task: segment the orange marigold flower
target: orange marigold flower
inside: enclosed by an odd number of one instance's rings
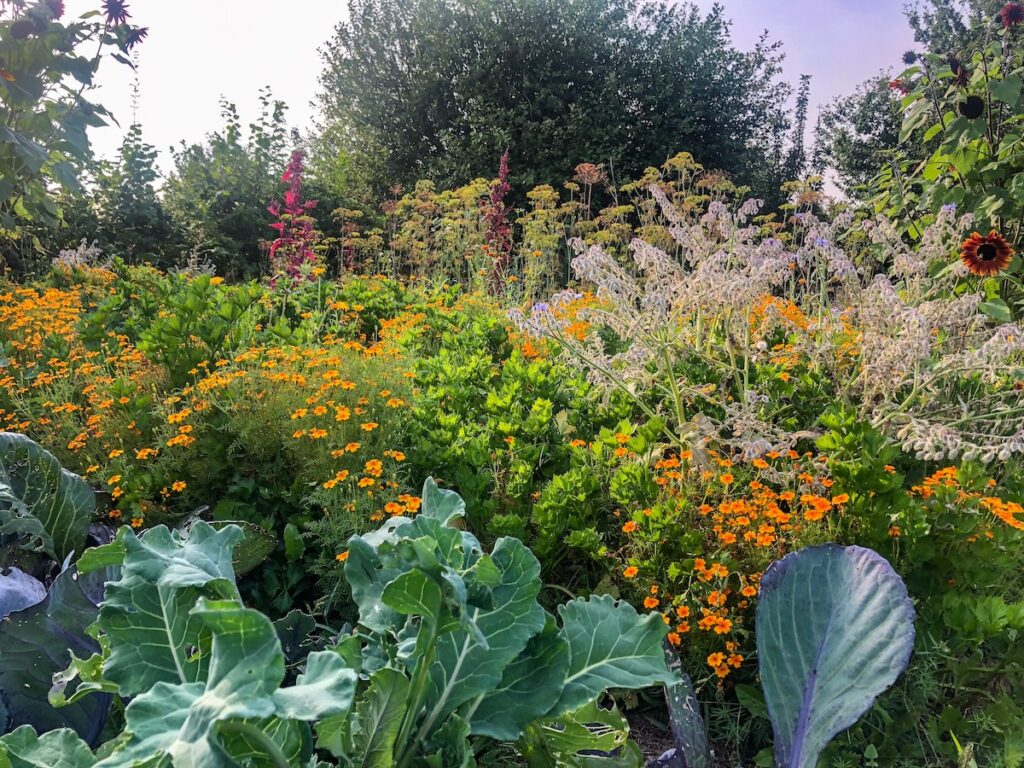
[[[631,579],[636,577],[638,573],[638,568],[634,566],[628,566],[623,572],[623,576],[628,579]]]
[[[666,637],[669,643],[674,646],[679,646],[681,643],[681,636],[676,632],[669,632]]]
[[[657,597],[649,596],[644,599],[643,604],[644,608],[650,610],[658,607],[660,601]]]
[[[719,652],[714,652],[708,656],[706,660],[708,665],[713,668],[719,667],[725,663],[726,659],[726,654]]]
[[[171,484],[171,490],[175,492],[180,492],[184,491],[187,487],[187,483],[181,480],[177,480]]]
[[[627,534],[635,532],[637,529],[637,523],[631,520],[622,525],[622,531]]]
[[[347,560],[349,556],[349,552],[346,550],[336,555],[336,561],[343,562]]]
[[[379,424],[375,422],[368,422],[361,424],[362,431],[370,432],[377,428]]]
[[[734,476],[730,473],[726,473],[719,476],[719,481],[724,485],[731,485],[734,481]]]

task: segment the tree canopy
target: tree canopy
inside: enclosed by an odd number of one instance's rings
[[[348,153],[378,191],[425,177],[450,185],[493,174],[499,157],[508,148],[513,181],[522,187],[563,181],[580,162],[602,163],[614,178],[634,177],[683,148],[707,164],[745,178],[765,163],[774,139],[789,128],[785,106],[792,89],[779,79],[780,49],[763,37],[751,51],[740,51],[731,41],[729,23],[720,5],[703,14],[695,5],[639,0],[403,0],[350,0],[348,19],[337,26],[333,38],[322,51],[325,65],[320,82],[321,127],[337,151]]]

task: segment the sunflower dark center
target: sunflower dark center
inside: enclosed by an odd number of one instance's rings
[[[986,262],[994,260],[998,255],[998,249],[993,243],[984,243],[978,247],[977,252],[978,256],[981,260]]]

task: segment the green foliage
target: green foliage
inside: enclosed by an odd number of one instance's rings
[[[259,243],[272,239],[271,217],[266,208],[269,201],[280,195],[281,184],[279,176],[287,161],[288,138],[284,122],[285,103],[273,99],[268,89],[260,93],[261,114],[249,127],[248,135],[243,139],[242,123],[234,104],[224,101],[221,106],[224,128],[209,135],[205,143],[180,146],[174,153],[174,169],[163,188],[163,203],[176,226],[184,230],[196,254],[213,265],[218,274],[230,277],[254,277],[264,274],[268,268]]]
[[[0,436],[0,534],[20,546],[42,552],[60,563],[74,553],[81,554],[87,530],[96,508],[94,492],[82,478],[62,468],[55,457],[22,434],[2,432]]]
[[[701,155],[710,165],[743,176],[765,167],[770,142],[789,128],[782,108],[789,89],[778,81],[779,49],[762,38],[750,52],[734,48],[722,7],[704,14],[692,5],[643,4],[628,0],[598,2],[535,0],[517,7],[514,13],[489,0],[468,0],[438,8],[434,3],[356,0],[325,50],[320,99],[329,140],[368,172],[379,197],[393,183],[411,184],[425,176],[451,186],[493,174],[503,150],[509,148],[514,185],[558,184],[579,162],[606,163],[619,178],[635,178],[683,147]]]
[[[977,693],[1005,686],[1019,698],[1024,660],[1018,642],[1020,608],[1024,603],[1024,582],[1020,579],[1019,551],[1012,531],[991,516],[999,496],[1019,494],[1016,464],[1004,467],[1004,492],[979,466],[969,463],[941,468],[929,475],[919,462],[911,461],[875,430],[845,413],[831,412],[822,420],[829,429],[818,442],[833,458],[834,491],[850,494],[849,513],[837,537],[876,548],[895,564],[917,605],[917,640],[914,660],[908,673],[851,734],[838,739],[832,751],[845,754],[869,737],[883,760],[899,760],[924,739],[945,759],[955,760],[955,749],[943,735],[953,730],[970,738],[978,755],[990,756],[1014,746],[1009,727],[1021,713],[1005,706],[998,696]],[[874,730],[884,734],[884,739],[869,736]]]
[[[547,359],[528,359],[515,350],[503,319],[485,310],[455,314],[444,327],[437,353],[421,362],[416,369],[419,390],[410,440],[410,465],[423,476],[432,471],[466,497],[473,527],[492,534],[523,536],[536,511],[531,511],[536,493],[551,493],[553,501],[562,497],[556,492],[543,491],[548,481],[570,468],[566,435],[589,437],[597,419],[598,405],[587,384],[564,367]],[[542,525],[541,538],[533,542],[543,550],[560,532]]]
[[[767,706],[775,733],[776,764],[792,768],[814,768],[825,745],[840,731],[855,723],[876,699],[906,668],[914,642],[914,611],[902,580],[885,560],[869,549],[828,545],[802,550],[774,563],[763,576],[757,614],[758,655]],[[798,610],[802,620],[793,621]]]
[[[835,171],[843,191],[857,199],[871,195],[869,184],[878,173],[880,160],[893,154],[899,148],[902,117],[899,94],[889,87],[890,75],[884,74],[867,80],[860,84],[851,95],[834,98],[819,114],[815,138],[814,163],[819,173],[827,168]]]
[[[94,83],[94,77],[104,55],[129,63],[116,49],[127,51],[137,40],[138,30],[128,25],[114,25],[95,18],[97,11],[72,22],[61,21],[62,5],[36,2],[5,5],[0,12],[0,203],[0,237],[5,245],[23,237],[25,224],[38,220],[54,226],[61,221],[61,213],[48,190],[51,185],[71,190],[82,189],[76,174],[91,155],[86,128],[106,125],[110,115],[103,107],[84,98],[84,94]],[[90,50],[91,58],[78,53],[80,47]]]
[[[220,768],[251,759],[277,766],[305,764],[313,754],[311,723],[315,723],[316,745],[349,765],[449,767],[474,764],[471,734],[509,741],[521,738],[533,765],[639,765],[639,754],[620,715],[597,708],[594,702],[609,688],[638,688],[671,681],[662,650],[664,626],[655,615],[640,619],[632,608],[609,598],[573,601],[560,609],[561,625],[537,603],[539,563],[518,539],[501,539],[487,555],[472,535],[453,526],[466,512],[460,497],[427,481],[418,518],[393,518],[376,532],[351,539],[345,570],[361,613],[358,631],[337,637],[333,649],[309,652],[293,685],[285,687],[286,659],[277,628],[262,614],[239,603],[230,553],[241,534],[235,526],[218,531],[198,521],[185,537],[158,526],[140,537],[128,528],[89,559],[91,567],[121,559],[121,578],[108,584],[96,631],[102,646],[101,678],[84,683],[84,690],[112,689],[133,697],[125,711],[124,732],[106,747],[96,766],[135,766],[166,759],[175,765]],[[65,731],[41,738],[59,765],[93,765],[86,747]],[[41,749],[30,731],[18,731],[0,745],[6,751]],[[63,678],[96,677],[95,667],[76,660]],[[617,761],[595,763],[576,757],[598,749]]]
[[[95,239],[105,253],[121,258],[130,263],[148,262],[163,269],[179,266],[183,260],[184,243],[181,232],[172,220],[154,186],[159,177],[156,165],[157,149],[143,140],[142,125],[133,122],[125,135],[117,157],[114,161],[100,162],[93,174],[94,189],[90,195],[97,219],[95,229],[80,234],[91,241]],[[90,205],[89,201],[81,200],[79,204]]]
[[[3,764],[12,768],[90,768],[94,763],[93,757],[87,746],[77,738],[73,731],[66,729],[55,730],[39,735],[29,726],[22,726],[0,737],[0,754],[7,762]]]
[[[910,15],[918,37],[928,49],[909,58],[908,67],[894,83],[906,94],[902,101],[901,155],[884,164],[874,181],[875,194],[872,200],[875,209],[897,220],[902,231],[915,240],[942,210],[972,215],[976,231],[996,230],[1016,248],[1024,241],[1024,147],[1020,131],[1024,53],[1019,40],[1019,25],[1003,23],[997,12],[1004,4],[979,0],[959,7],[945,0],[934,0],[930,7]],[[1008,320],[1024,306],[1017,278],[1021,268],[1018,258],[999,279],[990,281],[987,299],[994,301],[992,309]]]
[[[103,580],[107,572],[84,578],[72,568],[60,574],[50,587],[42,601],[6,616],[0,624],[0,686],[5,692],[3,706],[0,711],[4,731],[26,725],[41,732],[57,728],[70,728],[89,743],[97,743],[104,727],[111,697],[104,694],[73,702],[67,707],[59,710],[51,708],[48,696],[54,675],[60,672],[78,656],[86,658],[100,649],[86,631],[97,616],[97,607],[103,593]]]

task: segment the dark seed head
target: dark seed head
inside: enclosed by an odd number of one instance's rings
[[[972,94],[958,104],[958,109],[961,115],[969,119],[977,119],[983,115],[985,107],[985,101],[980,97]]]

